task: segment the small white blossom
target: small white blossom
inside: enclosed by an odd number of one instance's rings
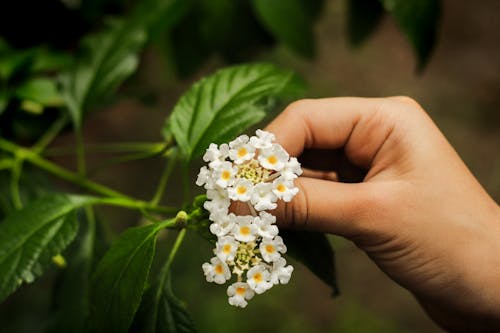
[[[225,188],[233,184],[235,180],[235,176],[237,172],[237,168],[233,166],[234,165],[230,162],[220,162],[215,168],[214,173],[215,183],[222,188]]]
[[[269,148],[265,148],[261,150],[258,158],[259,162],[261,166],[267,169],[278,171],[282,170],[284,167],[286,162],[288,161],[289,157],[288,153],[278,144],[274,144]]]
[[[276,217],[266,212],[260,212],[259,217],[256,217],[255,220],[254,224],[256,225],[258,234],[262,237],[265,238],[273,238],[277,235],[279,231],[277,226],[273,224],[276,222]]]
[[[251,268],[247,273],[247,282],[251,289],[255,291],[257,294],[261,294],[271,288],[273,284],[270,281],[271,275],[264,265],[259,264]]]
[[[251,137],[250,139],[250,143],[255,147],[259,149],[270,148],[272,145],[272,143],[275,139],[275,135],[269,132],[263,131],[259,129],[256,132],[256,136]]]
[[[263,259],[267,262],[273,262],[277,260],[281,257],[280,253],[285,253],[287,249],[283,242],[282,238],[280,236],[276,236],[274,239],[270,239],[264,238],[261,243],[259,248],[261,252]]]
[[[221,154],[218,148],[218,145],[212,143],[208,146],[210,147],[206,149],[206,153],[204,154],[203,159],[206,162],[211,162],[218,159],[221,155]]]
[[[230,149],[229,153],[229,157],[237,164],[241,164],[253,158],[255,154],[255,147],[249,144],[245,144],[241,144],[235,145]]]
[[[225,236],[220,238],[219,238],[216,244],[216,248],[214,251],[217,257],[223,261],[225,262],[228,261],[233,261],[238,247],[238,242],[231,236]]]
[[[209,263],[205,263],[201,266],[208,282],[214,282],[218,284],[222,284],[226,282],[226,281],[230,279],[231,275],[228,265],[217,257],[213,257]]]
[[[200,170],[200,171],[197,177],[196,184],[196,185],[201,186],[202,186],[210,182],[212,185],[209,187],[213,188],[212,173],[206,166],[203,166]]]
[[[284,168],[281,171],[281,176],[286,180],[292,180],[296,178],[302,174],[302,170],[300,164],[297,159],[298,158],[292,157],[291,157],[289,161],[285,164]]]
[[[241,178],[236,180],[233,186],[228,189],[229,198],[236,201],[240,201],[245,202],[250,200],[253,192],[253,188],[254,188],[253,184],[250,180]]]
[[[273,261],[273,266],[271,272],[271,281],[274,285],[279,283],[283,284],[287,284],[289,282],[291,275],[293,271],[293,266],[290,265],[286,266],[287,262],[286,261],[283,257],[280,257],[279,259],[274,262]]]
[[[230,305],[237,306],[243,308],[247,307],[247,301],[254,297],[254,291],[250,288],[248,284],[243,282],[236,282],[229,286],[227,290],[227,294],[229,297],[228,301]]]
[[[273,192],[279,199],[283,199],[286,202],[290,202],[294,196],[298,193],[298,188],[294,186],[293,181],[287,180],[283,177],[279,177],[273,181]]]
[[[234,227],[236,222],[236,216],[232,213],[228,214],[220,214],[215,216],[213,220],[216,221],[209,226],[211,233],[217,236],[218,237],[222,237],[226,235],[233,230]]]
[[[249,216],[236,216],[236,223],[233,228],[233,232],[234,236],[238,241],[245,242],[251,242],[256,239],[257,231],[257,227],[253,222],[255,217]]]
[[[257,211],[268,210],[274,210],[277,206],[276,202],[278,198],[273,191],[273,185],[270,183],[258,183],[253,189],[252,197],[251,198],[251,202],[254,207]]]

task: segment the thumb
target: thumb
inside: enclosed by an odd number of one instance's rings
[[[288,203],[281,201],[278,202],[278,207],[270,213],[277,217],[278,224],[281,226],[302,229],[306,229],[337,234],[348,238],[352,238],[360,234],[365,233],[367,226],[364,222],[368,211],[372,183],[342,183],[313,178],[300,177],[294,181],[299,191],[296,196]]]

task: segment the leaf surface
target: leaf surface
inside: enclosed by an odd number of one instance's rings
[[[303,264],[314,274],[320,279],[332,288],[332,295],[337,296],[339,292],[336,275],[334,252],[326,235],[322,233],[317,232],[297,231],[283,230],[279,234],[282,236],[287,247],[287,254],[294,258]]]
[[[184,156],[188,160],[201,156],[211,142],[220,143],[230,139],[263,119],[269,106],[266,102],[270,98],[297,94],[303,87],[302,81],[292,72],[280,69],[270,64],[251,64],[225,68],[195,83],[179,100],[165,126],[169,126]]]
[[[22,210],[16,211],[7,216],[0,224],[0,301],[2,301],[22,284],[33,282],[35,278],[41,275],[45,266],[49,263],[52,257],[62,252],[75,237],[78,229],[76,214],[74,210],[83,204],[78,200],[72,200],[68,196],[60,194],[51,194],[36,200],[25,206]]]
[[[157,235],[161,228],[161,224],[152,224],[127,229],[111,246],[111,247],[98,264],[91,283],[91,327],[93,332],[127,332],[140,303],[146,284],[154,254]]]

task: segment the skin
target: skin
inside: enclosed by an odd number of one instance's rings
[[[341,235],[351,240],[371,258],[389,277],[412,293],[435,322],[449,331],[464,332],[491,332],[500,330],[500,208],[481,186],[440,131],[418,103],[407,97],[384,98],[334,98],[297,101],[288,106],[266,129],[276,135],[277,141],[293,156],[297,156],[308,169],[295,181],[300,190],[292,202],[279,205],[275,213],[281,226],[319,231]],[[357,173],[359,182],[351,183],[337,181],[344,174],[353,176]],[[339,152],[347,157],[339,159]],[[356,172],[346,173],[349,168]]]

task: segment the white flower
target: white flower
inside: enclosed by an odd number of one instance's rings
[[[236,201],[240,201],[245,202],[250,200],[253,190],[253,184],[250,180],[242,178],[238,178],[235,182],[233,186],[229,188],[228,189],[229,198]]]
[[[256,217],[254,223],[257,227],[257,231],[260,236],[264,238],[273,238],[277,235],[279,231],[277,226],[273,224],[276,222],[276,217],[266,212],[260,212],[259,217]]]
[[[284,167],[281,171],[281,175],[284,179],[288,180],[292,180],[296,178],[302,174],[302,170],[300,164],[297,159],[298,158],[292,157],[291,157],[288,162],[286,162]]]
[[[225,188],[234,183],[236,172],[237,174],[237,168],[233,166],[232,162],[228,162],[224,161],[226,162],[220,162],[215,168],[214,173],[215,183],[222,188]]]
[[[287,180],[283,177],[279,177],[273,181],[273,193],[280,199],[282,199],[286,202],[290,202],[294,196],[298,193],[298,188],[294,186],[293,181]]]
[[[218,284],[222,284],[226,282],[226,281],[230,279],[231,275],[229,268],[226,263],[222,261],[217,257],[213,257],[209,263],[205,263],[201,266],[208,282],[214,282]]]
[[[200,170],[200,171],[197,177],[196,184],[196,185],[200,186],[211,184],[207,187],[206,185],[205,188],[213,188],[212,173],[206,166],[203,166]]]
[[[293,266],[290,265],[286,266],[286,260],[282,257],[279,258],[279,259],[274,262],[273,261],[273,266],[271,272],[271,281],[274,285],[279,283],[283,284],[287,284],[289,282],[291,275],[293,271]]]
[[[236,216],[236,223],[234,227],[232,232],[237,240],[243,242],[251,242],[255,240],[257,232],[257,228],[253,222],[255,217],[249,216]]]
[[[203,159],[206,162],[211,162],[218,159],[221,155],[217,145],[213,143],[212,143],[208,146],[210,147],[206,149],[206,153],[204,154]]]
[[[263,259],[267,262],[273,262],[277,260],[281,257],[280,253],[285,253],[287,249],[283,242],[282,238],[279,236],[277,236],[273,239],[268,239],[264,238],[260,244],[259,248]]]
[[[233,144],[234,141],[230,143],[231,150],[230,148],[229,155],[230,159],[232,159],[236,164],[240,164],[244,163],[244,162],[252,159],[255,154],[255,147],[250,144],[241,142],[235,143]],[[248,142],[248,138],[247,136],[247,140]]]
[[[242,135],[233,140],[234,141],[229,142],[229,147],[232,148],[238,147],[242,145],[247,144],[249,141],[249,137],[246,135]]]
[[[207,198],[212,200],[211,201],[207,200],[204,204],[204,208],[211,213],[209,218],[214,221],[217,215],[227,215],[229,206],[230,206],[230,201],[225,192],[218,189],[213,190],[207,190]]]
[[[233,261],[239,244],[232,236],[224,236],[226,237],[222,237],[218,238],[218,240],[216,244],[216,248],[214,251],[217,257],[223,261]]]
[[[214,223],[213,222],[210,226],[210,232],[218,237],[221,237],[226,235],[231,231],[232,231],[235,225],[236,217],[233,213],[228,214],[230,215],[225,214],[221,214],[215,215],[213,219]]]
[[[273,284],[269,282],[271,275],[264,265],[259,264],[251,268],[247,273],[247,282],[251,289],[255,291],[257,294],[261,294],[271,288]]]
[[[254,297],[254,291],[250,288],[248,284],[243,282],[236,282],[229,286],[227,290],[227,294],[229,297],[228,301],[230,305],[237,306],[243,308],[247,307],[247,301]]]
[[[278,171],[282,170],[289,158],[288,153],[278,144],[272,144],[271,148],[265,148],[260,150],[260,153],[258,157],[259,162],[262,167],[273,170]]]
[[[254,187],[251,199],[252,204],[257,211],[268,210],[274,210],[277,206],[276,202],[278,198],[273,192],[273,187],[271,183],[259,183]]]
[[[269,132],[268,132],[258,129],[256,132],[256,136],[252,136],[250,139],[250,143],[255,147],[261,149],[266,148],[270,148],[272,145],[272,143],[275,139],[275,135]]]

